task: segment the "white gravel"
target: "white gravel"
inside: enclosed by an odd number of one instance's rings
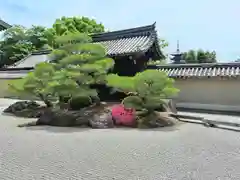
[[[28,120],[7,116],[0,116],[0,179],[3,180],[169,180],[235,180],[240,180],[240,133],[236,132],[204,127],[200,125],[188,124],[183,124],[173,128],[158,129],[152,130],[118,129],[95,130],[72,128],[43,127],[17,128],[16,125]]]

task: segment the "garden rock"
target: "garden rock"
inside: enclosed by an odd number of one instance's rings
[[[84,125],[88,125],[89,120],[86,118],[79,118],[83,116],[84,112],[82,111],[73,111],[58,109],[49,109],[44,112],[44,113],[38,120],[38,124],[43,125],[59,126],[63,127],[80,126]]]
[[[78,111],[73,111],[65,109],[66,110],[60,109],[45,109],[44,113],[43,114],[37,121],[18,125],[18,127],[33,126],[47,125],[54,126],[68,127],[77,126],[90,126],[94,128],[104,128],[113,127],[113,124],[109,116],[104,116],[105,109],[102,107],[91,106],[91,107],[84,108]]]
[[[46,108],[44,112],[37,121],[18,125],[18,127],[34,126],[47,125],[53,126],[68,127],[75,126],[88,125],[88,119],[83,118],[79,119],[79,117],[81,117],[83,113],[84,112],[78,111],[71,111],[67,110],[57,109],[48,108],[47,110]]]
[[[35,109],[24,109],[20,111],[17,111],[13,114],[18,117],[31,118],[38,118],[42,116],[46,108],[47,107],[39,107]]]
[[[172,117],[170,112],[159,112],[155,111],[155,112],[148,115],[142,117],[138,117],[138,127],[141,128],[155,128],[162,127],[173,126],[178,122],[177,118]]]
[[[42,106],[34,101],[18,101],[11,105],[3,111],[5,113],[12,114],[19,117],[34,118],[40,117],[42,114],[45,108],[45,107]]]
[[[69,99],[68,103],[69,105],[69,109],[72,110],[79,110],[81,109],[89,106],[92,105],[92,101],[91,97],[85,96],[76,96],[78,97],[74,97],[70,99]]]
[[[170,112],[177,113],[176,104],[172,99],[163,99],[163,100],[165,103],[161,105],[162,106],[156,109],[156,110],[160,112]]]
[[[16,111],[20,111],[26,109],[35,109],[41,106],[41,105],[37,103],[34,101],[20,101],[16,102],[8,107],[9,108],[4,109],[4,111],[2,112],[7,113],[13,113],[13,115]]]
[[[99,129],[112,128],[114,127],[114,125],[112,117],[111,110],[107,108],[105,108],[103,109],[98,112],[96,112],[90,120],[90,126],[93,128]]]

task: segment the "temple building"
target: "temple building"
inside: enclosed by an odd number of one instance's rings
[[[147,62],[150,60],[158,60],[164,57],[159,47],[158,38],[154,22],[154,24],[146,26],[129,29],[117,31],[95,34],[91,36],[93,41],[93,43],[100,44],[105,47],[107,55],[115,60],[115,66],[113,72],[120,75],[131,76],[136,74],[134,73],[144,70],[147,66]],[[49,61],[48,56],[52,51],[47,51],[33,52],[33,53],[13,65],[8,67],[7,70],[14,71],[22,72],[33,69],[36,64],[43,62]]]
[[[97,44],[101,44],[106,50],[107,55],[115,60],[115,64],[113,72],[123,76],[132,76],[141,71],[146,70],[148,61],[157,60],[164,58],[164,56],[160,49],[159,45],[158,36],[155,27],[155,23],[151,25],[128,29],[110,32],[102,33],[91,35],[93,42]],[[49,55],[51,52],[51,50],[44,51],[34,52],[25,58],[10,66],[0,69],[0,80],[2,87],[0,91],[0,97],[6,96],[8,85],[7,85],[10,79],[18,79],[24,77],[28,72],[33,70],[36,64],[43,62],[49,62]]]
[[[5,22],[1,19],[0,20],[0,31],[6,30],[7,29],[11,27],[11,25]]]

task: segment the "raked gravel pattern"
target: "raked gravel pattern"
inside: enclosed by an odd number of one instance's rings
[[[16,125],[29,120],[22,119],[9,116],[0,116],[0,179],[3,180],[216,180],[240,180],[240,133],[226,130],[207,128],[200,125],[188,124],[182,124],[172,128],[149,130],[123,129],[114,129],[96,130],[73,128],[44,127],[17,128]]]

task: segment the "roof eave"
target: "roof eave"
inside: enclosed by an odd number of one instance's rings
[[[13,27],[11,25],[7,23],[0,19],[0,31]]]
[[[239,78],[240,76],[240,63],[204,63],[202,64],[177,64],[157,65],[150,65],[146,68],[151,69],[155,69],[161,71],[163,71],[167,73],[169,77],[179,79],[197,79],[218,78]]]
[[[133,28],[122,30],[107,32],[93,34],[89,35],[92,37],[94,43],[95,42],[105,41],[109,40],[118,39],[122,37],[137,36],[141,36],[142,34],[151,33],[154,31],[155,31],[155,24],[157,23],[154,23],[151,25],[144,26]]]
[[[160,60],[166,58],[164,54],[162,52],[160,47],[159,42],[158,36],[156,31],[154,28],[154,33],[153,31],[151,35],[154,40],[153,41],[152,46],[155,46],[155,48],[157,55],[155,59],[152,60]],[[155,23],[154,26],[155,28]]]
[[[166,58],[166,57],[162,52],[161,50],[158,42],[155,42],[156,46],[157,58],[152,60],[161,60]]]
[[[240,67],[240,62],[232,62],[230,63],[202,63],[186,64],[170,64],[156,65],[156,68],[186,68],[184,67],[189,68],[205,68],[209,67],[207,68],[214,67]]]
[[[23,67],[19,68],[15,67],[7,67],[5,68],[0,68],[0,71],[15,71],[28,70],[26,71],[30,70],[33,70],[35,68],[33,67]]]

